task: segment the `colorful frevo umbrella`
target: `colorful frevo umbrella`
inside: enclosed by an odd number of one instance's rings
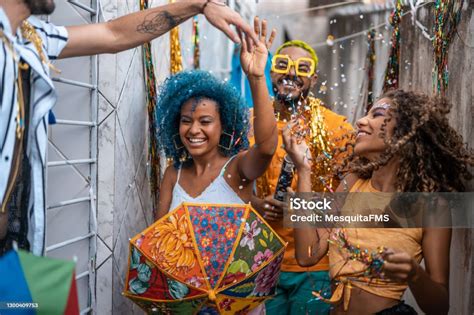
[[[274,295],[286,244],[281,239],[252,207],[248,205],[196,204],[184,203],[131,239],[128,274],[124,294],[148,313],[157,314],[245,314],[263,303]]]
[[[22,250],[11,250],[0,258],[0,314],[20,314],[57,315],[61,314],[74,315],[79,314],[79,308],[75,275],[75,262],[67,261],[45,257],[39,257]]]

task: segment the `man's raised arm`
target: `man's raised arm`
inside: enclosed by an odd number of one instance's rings
[[[67,45],[59,57],[63,58],[104,53],[114,53],[129,49],[150,41],[160,36],[195,15],[203,13],[208,21],[227,35],[234,42],[239,43],[240,39],[235,32],[231,30],[230,25],[234,25],[256,42],[258,38],[248,24],[244,22],[240,15],[228,7],[219,0],[184,0],[178,2],[130,14],[118,18],[105,23],[91,24],[67,27],[69,38]]]

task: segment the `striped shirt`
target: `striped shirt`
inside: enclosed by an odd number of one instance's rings
[[[45,176],[46,164],[48,112],[54,106],[57,96],[52,82],[49,76],[49,66],[43,63],[33,43],[22,38],[20,30],[16,30],[16,34],[11,28],[8,17],[0,6],[0,28],[3,33],[3,39],[0,43],[0,62],[2,69],[0,77],[0,203],[5,201],[9,178],[13,170],[13,156],[17,139],[16,132],[17,125],[16,120],[18,108],[18,86],[16,82],[18,75],[18,64],[20,60],[28,64],[31,70],[30,86],[30,105],[30,119],[25,123],[29,125],[27,137],[27,146],[22,152],[27,154],[31,167],[31,190],[28,211],[28,238],[33,254],[40,255],[44,254],[45,240]],[[68,37],[66,29],[42,21],[32,15],[28,20],[42,40],[43,53],[49,59],[56,59],[62,50],[66,46]]]

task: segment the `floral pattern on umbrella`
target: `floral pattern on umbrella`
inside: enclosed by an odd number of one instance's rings
[[[276,285],[278,281],[284,252],[282,250],[276,258],[263,265],[259,270],[243,281],[238,282],[238,284],[228,287],[222,291],[222,294],[234,297],[248,298],[249,297],[263,297],[275,294]]]
[[[199,250],[203,260],[205,270],[209,278],[210,286],[214,287],[220,276],[231,252],[241,224],[242,224],[242,218],[246,209],[245,207],[232,207],[232,211],[228,207],[202,206],[188,206],[187,208],[192,219],[192,223],[194,233]]]
[[[172,213],[166,216],[132,239],[131,243],[161,270],[177,280],[197,288],[206,287],[206,279],[205,272],[199,262],[192,231],[192,224],[185,208],[181,207]]]
[[[138,295],[144,298],[148,298],[160,300],[178,300],[186,298],[205,295],[205,292],[194,288],[191,286],[173,279],[166,275],[151,261],[144,257],[134,246],[131,249],[128,279],[126,286],[126,292],[134,295]]]
[[[226,287],[247,277],[257,270],[268,261],[274,258],[281,248],[281,241],[277,234],[267,225],[263,223],[265,221],[254,212],[250,212],[240,239],[236,248],[234,254],[224,277],[220,284],[220,288]]]
[[[124,295],[128,297],[149,313],[165,314],[169,313],[204,314],[244,314],[263,303],[274,294],[284,250],[286,245],[264,220],[248,205],[189,204],[185,203],[180,206],[131,239],[129,265]]]

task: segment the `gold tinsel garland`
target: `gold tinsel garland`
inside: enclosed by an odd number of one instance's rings
[[[327,129],[322,112],[322,101],[313,97],[308,97],[307,105],[304,114],[306,120],[309,124],[309,132],[306,137],[306,141],[310,150],[313,159],[311,175],[312,191],[319,192],[324,192],[334,190],[333,184],[334,172],[333,165],[336,160],[332,158],[333,152],[336,147],[334,143],[331,140],[330,135]]]
[[[48,67],[57,73],[60,73],[60,70],[55,67],[46,57],[43,51],[42,46],[43,43],[41,38],[38,34],[35,29],[28,21],[24,20],[22,23],[21,28],[22,36],[29,41],[33,43],[36,49],[43,64],[47,65]]]
[[[311,175],[312,191],[319,192],[326,192],[335,190],[338,184],[336,171],[338,164],[342,162],[333,158],[334,153],[339,149],[335,143],[343,138],[348,136],[344,136],[340,139],[333,136],[333,132],[328,130],[323,113],[324,109],[321,100],[313,97],[306,98],[306,104],[302,110],[292,118],[299,120],[299,124],[291,131],[297,137],[304,138],[308,145],[311,155],[313,159]],[[267,170],[261,177],[257,179],[257,195],[262,198],[274,193],[273,188],[269,182],[269,175]]]
[[[175,74],[183,70],[182,59],[181,49],[179,35],[179,27],[177,26],[170,31],[170,72],[171,74]],[[169,3],[173,3],[176,1],[174,0],[170,0]]]

